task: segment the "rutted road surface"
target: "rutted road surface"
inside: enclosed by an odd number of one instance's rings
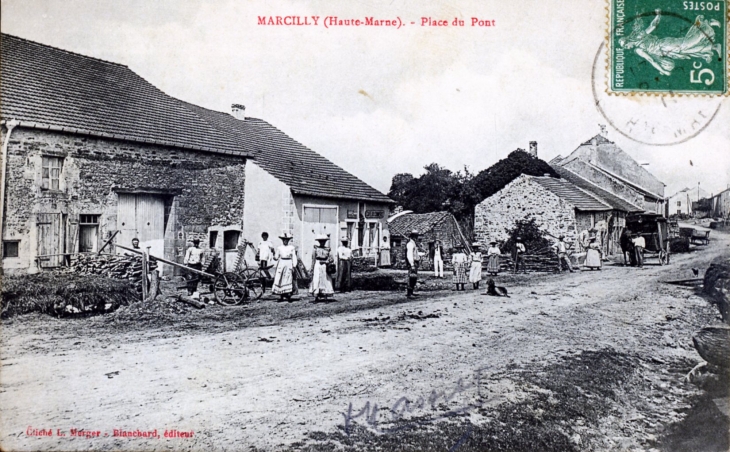
[[[717,317],[716,310],[690,289],[664,284],[659,281],[692,277],[691,267],[705,269],[714,257],[729,254],[728,236],[717,233],[710,247],[674,257],[671,266],[648,265],[644,270],[608,265],[601,271],[554,275],[500,276],[496,282],[508,288],[511,298],[487,297],[479,291],[425,293],[409,302],[401,294],[372,292],[350,294],[331,304],[311,304],[307,298],[287,305],[264,301],[251,308],[207,308],[203,311],[190,310],[155,324],[111,321],[109,316],[69,321],[30,315],[3,322],[0,385],[0,429],[2,450],[251,450],[309,449],[462,450],[682,450],[675,440],[664,439],[693,413],[691,405],[701,392],[693,385],[682,382],[682,376],[701,360],[691,345],[691,334]],[[192,437],[164,438],[171,431],[192,432]],[[84,429],[92,437],[71,436],[71,429]],[[721,432],[712,446],[727,444],[727,435]],[[114,429],[142,436],[114,437]],[[221,318],[203,313],[217,310],[227,313]],[[34,436],[38,433],[51,428],[53,436]],[[156,429],[159,439],[142,435]]]

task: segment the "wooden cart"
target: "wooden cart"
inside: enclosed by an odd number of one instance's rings
[[[645,239],[646,245],[644,252],[645,258],[656,257],[660,265],[667,265],[670,261],[670,250],[669,229],[667,219],[658,214],[646,213],[628,215],[626,219],[626,228],[634,233],[638,233]]]

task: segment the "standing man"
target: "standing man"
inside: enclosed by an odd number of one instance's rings
[[[337,271],[336,286],[340,292],[347,292],[351,291],[351,266],[352,252],[348,245],[350,241],[346,238],[341,239],[341,244],[337,249],[337,256],[338,262]]]
[[[198,238],[192,240],[192,245],[186,251],[184,260],[184,264],[188,267],[202,272],[202,260],[203,250],[199,247],[200,241]],[[192,297],[197,293],[197,288],[200,277],[198,275],[193,273],[189,273],[188,278],[187,287],[188,295]],[[197,296],[193,297],[197,299]]]
[[[633,233],[634,237],[632,241],[634,246],[635,257],[638,267],[643,268],[643,257],[644,249],[646,245],[644,237],[639,233]]]
[[[564,241],[564,235],[560,235],[558,239],[557,248],[558,260],[559,268],[559,272],[563,272],[562,271],[563,262],[565,262],[569,271],[572,273],[574,271],[567,253],[568,248]]]
[[[418,268],[420,264],[420,255],[416,241],[418,238],[419,234],[417,230],[412,230],[409,241],[406,246],[407,251],[406,256],[408,268],[408,278],[407,297],[411,297],[418,296],[413,293],[417,282]]]
[[[518,273],[520,265],[521,264],[523,272],[526,272],[525,268],[524,255],[526,252],[525,246],[522,242],[521,237],[517,236],[515,240],[515,244],[512,251],[512,257],[514,261],[514,274]]]
[[[440,240],[437,240],[434,245],[432,258],[434,266],[434,276],[438,278],[444,278],[443,266],[444,267],[443,261],[442,250],[442,246]]]
[[[258,246],[257,251],[259,266],[268,279],[271,279],[271,276],[268,270],[269,268],[269,262],[275,253],[275,249],[272,243],[268,239],[269,236],[267,232],[263,232],[261,235],[262,239]]]

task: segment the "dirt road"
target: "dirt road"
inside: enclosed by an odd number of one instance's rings
[[[509,289],[511,298],[487,297],[476,291],[424,293],[412,302],[395,293],[359,292],[329,304],[263,302],[248,308],[210,307],[133,321],[121,313],[88,319],[61,320],[38,316],[26,316],[3,323],[0,397],[2,446],[6,450],[278,450],[282,449],[425,450],[680,450],[694,440],[681,431],[696,413],[699,390],[681,379],[700,359],[691,345],[691,333],[717,318],[715,309],[690,289],[662,284],[662,280],[692,277],[692,266],[704,270],[713,258],[730,252],[728,235],[714,234],[712,247],[675,257],[668,268],[651,264],[642,270],[609,265],[599,272],[534,276],[500,276],[497,283]],[[727,435],[717,431],[705,447],[727,447]],[[704,423],[710,428],[725,419],[712,412]],[[191,437],[163,437],[172,431],[183,432]]]

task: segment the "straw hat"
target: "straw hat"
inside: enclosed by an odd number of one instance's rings
[[[410,235],[411,237],[418,236],[420,235],[419,231],[414,229],[414,230],[411,231]]]
[[[479,247],[482,245],[478,242],[473,242],[472,245],[472,247]]]
[[[280,239],[285,240],[291,240],[293,237],[290,233],[286,232],[279,236]]]
[[[497,244],[497,241],[496,240],[492,240],[488,243],[491,245],[493,245]]]
[[[328,241],[329,239],[328,235],[320,234],[314,239],[317,241]]]

